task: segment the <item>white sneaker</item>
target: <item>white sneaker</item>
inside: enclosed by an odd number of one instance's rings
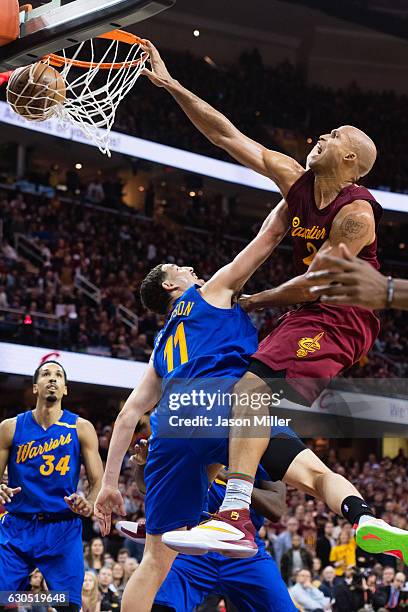
[[[217,552],[227,557],[240,558],[247,558],[256,555],[258,548],[254,540],[256,532],[251,520],[249,510],[238,509],[220,512],[211,519],[187,531],[178,530],[164,533],[162,537],[163,543],[180,553],[195,555],[202,555],[208,552]]]

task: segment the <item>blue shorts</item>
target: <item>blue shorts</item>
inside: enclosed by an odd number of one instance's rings
[[[201,438],[197,437],[183,438],[170,438],[153,435],[150,440],[148,456],[144,474],[146,487],[145,508],[147,533],[154,535],[161,534],[181,527],[198,525],[207,496],[208,486],[207,466],[214,463],[228,465],[228,437],[215,437]],[[298,439],[297,435],[288,427],[271,427],[271,437],[286,435]]]
[[[146,523],[146,531],[150,534],[161,534],[171,530],[186,526],[194,526],[199,523],[207,497],[208,487],[207,465],[214,463],[227,464],[228,452],[228,439],[183,439],[153,438],[149,445],[148,459],[145,468],[144,476],[146,487],[145,505]]]
[[[274,561],[264,550],[260,549],[255,557],[248,559],[229,559],[215,553],[199,556],[178,555],[167,577],[156,596],[155,603],[171,607],[177,612],[191,612],[211,594],[217,594],[228,597],[240,612],[295,612],[296,610]]]
[[[70,603],[82,606],[81,594],[84,576],[84,565],[82,539],[82,522],[79,517],[64,521],[50,523],[37,518],[33,519],[22,518],[6,513],[0,520],[0,591],[10,591],[25,590],[28,585],[28,576],[36,567],[40,570],[46,581],[48,588],[55,591],[68,591]]]

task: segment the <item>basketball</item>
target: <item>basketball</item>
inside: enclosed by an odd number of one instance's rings
[[[41,62],[35,63],[14,71],[9,81],[7,89],[7,100],[15,112],[29,120],[40,121],[47,119],[49,115],[49,111],[57,104],[64,103],[66,96],[66,89],[65,82],[60,73],[51,66]]]

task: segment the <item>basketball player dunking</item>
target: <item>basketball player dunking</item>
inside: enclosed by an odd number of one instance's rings
[[[0,484],[0,503],[5,504],[6,512],[0,517],[0,591],[17,591],[26,590],[29,575],[36,567],[40,569],[50,590],[69,592],[69,605],[54,603],[52,607],[70,612],[78,612],[82,603],[81,593],[84,576],[81,516],[90,516],[93,512],[93,505],[101,485],[103,466],[98,450],[98,440],[93,424],[62,408],[61,400],[67,393],[66,372],[58,362],[46,361],[36,370],[33,380],[33,392],[38,396],[35,409],[20,414],[16,417],[4,420],[0,426],[0,482],[7,465],[8,471],[8,485]],[[82,456],[90,485],[90,491],[86,499],[76,493]]]
[[[295,160],[283,154],[269,150],[244,135],[224,116],[172,78],[154,45],[147,40],[143,48],[150,55],[151,70],[142,71],[156,86],[165,88],[174,98],[195,126],[214,144],[224,149],[239,162],[275,181],[286,201],[280,208],[275,222],[286,227],[292,237],[295,269],[299,275],[282,287],[262,292],[245,300],[247,310],[283,304],[303,304],[300,308],[285,315],[276,328],[259,346],[245,375],[235,388],[239,398],[233,410],[233,417],[250,417],[248,395],[280,391],[283,379],[291,396],[300,403],[310,405],[330,379],[351,366],[369,351],[379,333],[379,320],[372,311],[354,307],[342,307],[318,303],[309,291],[310,282],[306,277],[307,271],[319,269],[313,261],[317,252],[338,255],[340,243],[344,243],[353,255],[357,255],[378,269],[376,231],[382,209],[369,191],[356,183],[369,172],[376,159],[376,146],[362,130],[346,125],[321,136],[308,157],[306,170]],[[248,510],[257,466],[260,461],[272,480],[281,480],[326,501],[331,508],[357,526],[357,542],[371,545],[372,552],[390,551],[408,561],[408,534],[373,518],[372,511],[356,490],[326,467],[297,437],[265,436],[249,438],[241,435],[232,428],[230,432],[229,457],[230,472],[225,496],[218,518],[187,532],[174,532],[162,538],[179,552],[202,537],[204,551],[216,549],[223,543],[236,541],[251,548],[255,547]],[[236,528],[242,534],[237,539]]]

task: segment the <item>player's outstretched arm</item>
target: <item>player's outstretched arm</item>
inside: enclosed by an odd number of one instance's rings
[[[0,504],[4,504],[10,502],[12,497],[20,492],[21,492],[21,487],[11,488],[2,482],[3,476],[8,463],[10,450],[15,432],[16,424],[16,418],[12,418],[6,419],[0,424]]]
[[[200,289],[207,302],[219,307],[224,307],[233,294],[238,292],[266,259],[270,256],[286,234],[289,228],[289,216],[287,203],[283,199],[269,214],[256,237],[235,257],[233,261],[222,268]]]
[[[107,535],[110,531],[112,511],[125,516],[125,509],[123,499],[118,489],[118,481],[123,458],[130,445],[135,428],[142,415],[152,410],[159,400],[161,395],[161,384],[153,366],[150,363],[138,387],[134,389],[126,401],[116,420],[110,444],[105,470],[102,481],[102,487],[95,504],[95,512],[101,528],[102,535]]]
[[[343,207],[338,213],[334,219],[328,240],[326,240],[318,251],[319,255],[327,253],[338,256],[341,252],[340,244],[345,243],[352,255],[356,255],[367,245],[371,244],[375,238],[375,223],[371,205],[365,201],[356,201]],[[243,308],[249,312],[255,310],[275,306],[283,306],[313,301],[317,298],[310,292],[313,282],[308,273],[321,270],[321,260],[318,255],[313,261],[307,273],[294,278],[279,286],[242,299],[241,304]]]
[[[87,517],[91,516],[94,510],[94,504],[101,487],[103,472],[103,466],[98,447],[98,438],[94,427],[90,421],[79,417],[77,424],[77,428],[81,451],[85,467],[90,489],[87,499],[76,493],[64,498],[68,506],[75,512],[83,516]]]
[[[156,86],[165,88],[173,97],[198,130],[215,145],[223,149],[239,162],[255,171],[272,179],[277,185],[284,197],[293,184],[306,170],[292,158],[281,153],[270,150],[241,133],[227,118],[207,103],[181,85],[178,81],[171,77],[156,47],[148,40],[142,48],[149,54],[151,70],[145,69],[141,72],[148,77]]]

